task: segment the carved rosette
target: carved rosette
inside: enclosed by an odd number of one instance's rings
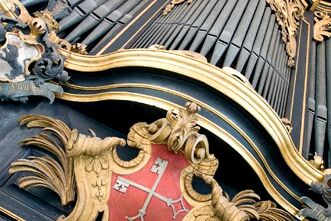
[[[315,20],[314,29],[314,40],[319,41],[323,41],[324,39],[324,37],[331,37],[331,19],[330,14],[324,12],[318,11],[317,11],[313,14],[315,15],[314,20]]]
[[[130,174],[143,168],[151,155],[151,148],[153,143],[167,145],[157,145],[153,148],[167,148],[173,154],[181,153],[186,163],[180,172],[180,186],[182,194],[181,203],[183,198],[193,207],[189,212],[185,207],[182,211],[188,212],[183,220],[187,221],[200,220],[231,221],[259,220],[266,221],[288,221],[293,219],[287,212],[277,208],[270,201],[261,201],[258,195],[251,190],[246,190],[239,193],[231,199],[226,194],[214,178],[219,163],[215,156],[209,153],[209,145],[206,136],[198,133],[199,129],[196,123],[198,119],[197,112],[201,109],[198,105],[188,102],[186,107],[168,111],[167,116],[150,124],[144,123],[138,123],[132,126],[128,135],[127,142],[129,147],[138,149],[139,153],[134,159],[127,161],[122,160],[117,154],[117,146],[122,146],[126,144],[125,140],[115,137],[107,137],[103,139],[96,136],[94,132],[90,131],[91,135],[82,134],[76,129],[70,129],[64,122],[46,116],[36,115],[28,115],[21,118],[20,123],[30,128],[43,128],[36,136],[25,139],[21,144],[44,149],[51,153],[52,157],[47,155],[39,157],[31,157],[27,159],[21,159],[11,165],[9,173],[30,172],[31,175],[23,177],[19,180],[19,187],[26,188],[42,186],[51,189],[59,195],[64,206],[77,198],[73,212],[66,217],[62,216],[57,220],[84,221],[95,221],[99,213],[103,213],[102,220],[109,220],[109,203],[111,199],[112,173]],[[199,193],[193,188],[192,183],[194,178],[201,178],[206,184],[210,186],[211,192],[206,194]]]
[[[296,55],[297,46],[297,42],[296,40],[299,23],[299,21],[302,17],[304,13],[304,7],[300,3],[295,0],[267,0],[267,2],[275,13],[277,21],[281,28],[282,39],[286,45],[286,51],[289,57],[288,60],[288,65],[292,67],[295,63],[294,59]]]

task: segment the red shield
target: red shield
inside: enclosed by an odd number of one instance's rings
[[[192,207],[184,199],[180,189],[180,178],[182,170],[189,165],[183,154],[175,154],[169,151],[165,145],[152,145],[152,155],[145,167],[135,173],[127,175],[122,175],[113,173],[112,179],[112,183],[108,205],[110,210],[110,221],[124,221],[126,220],[139,221],[173,220],[177,221],[182,219]]]

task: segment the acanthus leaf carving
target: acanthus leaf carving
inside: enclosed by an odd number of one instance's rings
[[[22,117],[19,121],[21,125],[25,125],[29,128],[41,128],[41,131],[35,136],[26,139],[21,142],[23,146],[30,146],[44,149],[50,153],[50,156],[47,155],[39,157],[32,156],[27,159],[21,159],[12,163],[8,173],[27,172],[33,173],[31,175],[20,178],[18,182],[21,188],[40,187],[40,186],[48,188],[52,190],[60,196],[62,204],[65,205],[75,200],[76,194],[78,201],[74,210],[68,217],[60,217],[59,220],[92,220],[96,213],[104,211],[106,218],[108,213],[107,200],[108,202],[110,175],[111,174],[109,160],[112,150],[118,145],[123,147],[126,143],[124,139],[115,137],[107,137],[103,139],[97,137],[93,131],[92,136],[79,133],[77,129],[71,129],[62,121],[50,117],[39,115],[27,115]]]
[[[209,153],[209,145],[206,136],[198,133],[199,129],[197,125],[199,106],[194,103],[188,102],[186,107],[168,111],[167,116],[150,124],[144,123],[138,123],[132,126],[128,135],[127,143],[131,147],[136,148],[140,151],[136,158],[126,163],[121,162],[120,158],[115,159],[117,146],[124,146],[126,143],[124,139],[113,137],[100,138],[90,129],[91,135],[82,134],[76,129],[71,129],[62,121],[45,116],[37,115],[28,115],[21,118],[20,123],[30,128],[43,128],[36,136],[25,139],[21,144],[42,148],[50,152],[51,156],[32,157],[12,163],[9,173],[26,171],[32,174],[19,179],[19,184],[23,189],[35,186],[43,186],[56,192],[61,197],[62,205],[74,200],[76,195],[77,201],[74,209],[68,217],[61,216],[57,220],[84,221],[94,221],[100,212],[103,212],[102,220],[109,220],[109,203],[112,173],[116,167],[121,167],[126,172],[139,165],[143,165],[146,160],[146,156],[151,154],[151,143],[170,145],[167,149],[174,154],[183,153],[183,157],[189,162],[188,166],[181,170],[180,180],[183,185],[182,197],[197,203],[191,211],[184,209],[187,213],[184,220],[244,221],[252,219],[266,221],[288,221],[293,219],[287,212],[277,208],[271,201],[261,201],[258,195],[253,190],[246,190],[239,193],[231,199],[214,178],[219,163],[215,156]],[[194,177],[198,177],[211,187],[211,192],[207,194],[200,194],[193,188],[192,183]],[[157,148],[167,148],[163,145],[157,145]]]
[[[323,41],[324,39],[324,37],[331,37],[331,19],[330,14],[324,12],[318,11],[317,11],[313,14],[315,15],[314,20],[315,21],[314,28],[314,40],[319,41]]]
[[[190,220],[198,221],[202,220],[223,221],[246,221],[250,220],[273,221],[290,221],[294,219],[290,214],[283,210],[276,207],[276,205],[270,201],[260,201],[260,197],[252,190],[245,190],[238,193],[231,199],[222,189],[217,182],[217,181],[212,178],[210,179],[205,179],[206,182],[211,184],[212,188],[211,199],[211,204],[196,207],[185,217],[184,221],[192,221]]]
[[[295,59],[297,47],[297,43],[296,39],[299,25],[299,21],[303,16],[304,12],[304,8],[300,3],[295,0],[267,0],[267,2],[275,13],[277,21],[281,28],[282,38],[283,41],[286,45],[286,51],[289,57],[288,60],[288,65],[292,67],[295,63],[294,59]]]
[[[19,186],[22,188],[28,188],[36,186],[43,186],[53,190],[55,192],[60,196],[62,204],[64,205],[74,200],[75,194],[75,188],[73,172],[73,159],[68,157],[65,152],[65,145],[70,138],[70,129],[61,121],[46,116],[28,115],[21,118],[19,121],[21,125],[25,125],[29,128],[43,128],[40,133],[33,137],[27,138],[21,142],[21,146],[34,146],[45,150],[54,155],[57,161],[48,156],[39,157],[30,157],[27,159],[22,159],[12,163],[10,168],[9,173],[13,173],[25,171],[34,173],[33,176],[24,177],[19,180]]]

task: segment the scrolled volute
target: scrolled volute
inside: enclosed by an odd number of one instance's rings
[[[199,112],[200,108],[197,104],[189,102],[185,104],[185,108],[179,108],[177,112],[177,110],[172,110],[168,111],[166,117],[158,120],[150,124],[144,123],[139,123],[139,133],[136,129],[132,129],[141,135],[141,137],[151,141],[155,143],[163,144],[167,144],[169,150],[176,153],[183,152],[188,160],[193,163],[196,163],[209,156],[209,145],[206,136],[198,133],[200,127],[196,123],[198,118],[196,114]],[[134,128],[138,128],[138,123],[132,127]]]
[[[199,129],[197,125],[199,106],[193,103],[187,103],[185,108],[181,108],[177,111],[170,110],[166,117],[158,120],[151,124],[143,123],[138,123],[132,126],[127,137],[127,144],[139,150],[138,156],[130,161],[123,161],[116,154],[116,145],[124,146],[126,142],[122,138],[112,137],[100,138],[90,129],[91,135],[83,134],[76,129],[72,129],[62,121],[50,117],[39,115],[28,115],[20,118],[20,124],[25,125],[29,128],[41,128],[40,132],[34,137],[30,137],[22,141],[23,146],[29,145],[34,148],[41,148],[51,153],[43,156],[33,156],[27,159],[21,159],[12,163],[9,173],[29,172],[29,176],[22,177],[19,181],[20,188],[43,187],[51,189],[59,195],[64,206],[77,198],[74,210],[66,217],[62,216],[57,220],[70,221],[86,221],[95,220],[99,213],[103,213],[102,220],[109,220],[110,214],[109,202],[112,173],[116,170],[124,172],[136,170],[145,165],[151,154],[152,143],[169,144],[169,151],[182,154],[191,163],[181,171],[181,181],[183,185],[183,197],[194,206],[184,217],[184,221],[199,221],[203,220],[218,221],[243,221],[250,220],[273,221],[285,221],[294,220],[288,213],[278,208],[269,201],[261,201],[258,195],[251,190],[245,190],[240,192],[231,199],[223,190],[214,178],[219,163],[215,155],[209,153],[208,141],[206,136],[198,133]],[[210,194],[200,193],[192,186],[193,180],[198,177],[202,179],[211,189]]]
[[[120,138],[114,137],[107,137],[103,139],[97,137],[93,132],[92,136],[87,135],[83,134],[80,134],[77,129],[75,129],[71,131],[71,135],[69,139],[69,141],[66,146],[66,151],[69,157],[75,157],[81,155],[95,156],[100,155],[104,152],[112,149],[116,146],[121,145],[119,146],[123,146],[126,144],[125,140]]]

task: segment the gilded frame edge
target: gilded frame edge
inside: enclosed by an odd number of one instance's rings
[[[323,173],[316,169],[307,161],[303,158],[297,150],[286,128],[279,117],[266,101],[246,82],[240,80],[227,70],[217,68],[217,67],[200,60],[176,51],[141,49],[131,49],[129,50],[121,50],[110,54],[99,56],[91,56],[81,55],[62,50],[60,51],[66,58],[65,66],[69,69],[78,71],[91,72],[103,71],[116,68],[125,67],[140,67],[160,69],[173,72],[179,75],[203,82],[225,95],[241,106],[255,118],[267,131],[275,141],[284,159],[293,172],[303,181],[309,185],[314,181],[321,181],[323,178]],[[80,102],[80,100],[69,94],[65,94],[56,96],[60,99],[75,101]],[[94,73],[85,73],[89,75]]]
[[[197,113],[198,119],[197,124],[214,134],[237,151],[252,168],[255,172],[261,181],[263,185],[273,198],[273,199],[294,216],[300,220],[304,220],[304,218],[298,216],[299,209],[297,208],[289,202],[282,196],[278,192],[272,184],[260,165],[256,160],[242,145],[239,141],[230,134],[209,120]],[[180,105],[174,103],[160,98],[150,96],[127,92],[112,92],[108,93],[100,94],[100,96],[88,95],[78,95],[64,94],[63,99],[68,101],[89,102],[95,102],[105,100],[115,100],[136,102],[156,107],[164,110],[175,109],[180,108]],[[75,100],[71,99],[75,97]]]

